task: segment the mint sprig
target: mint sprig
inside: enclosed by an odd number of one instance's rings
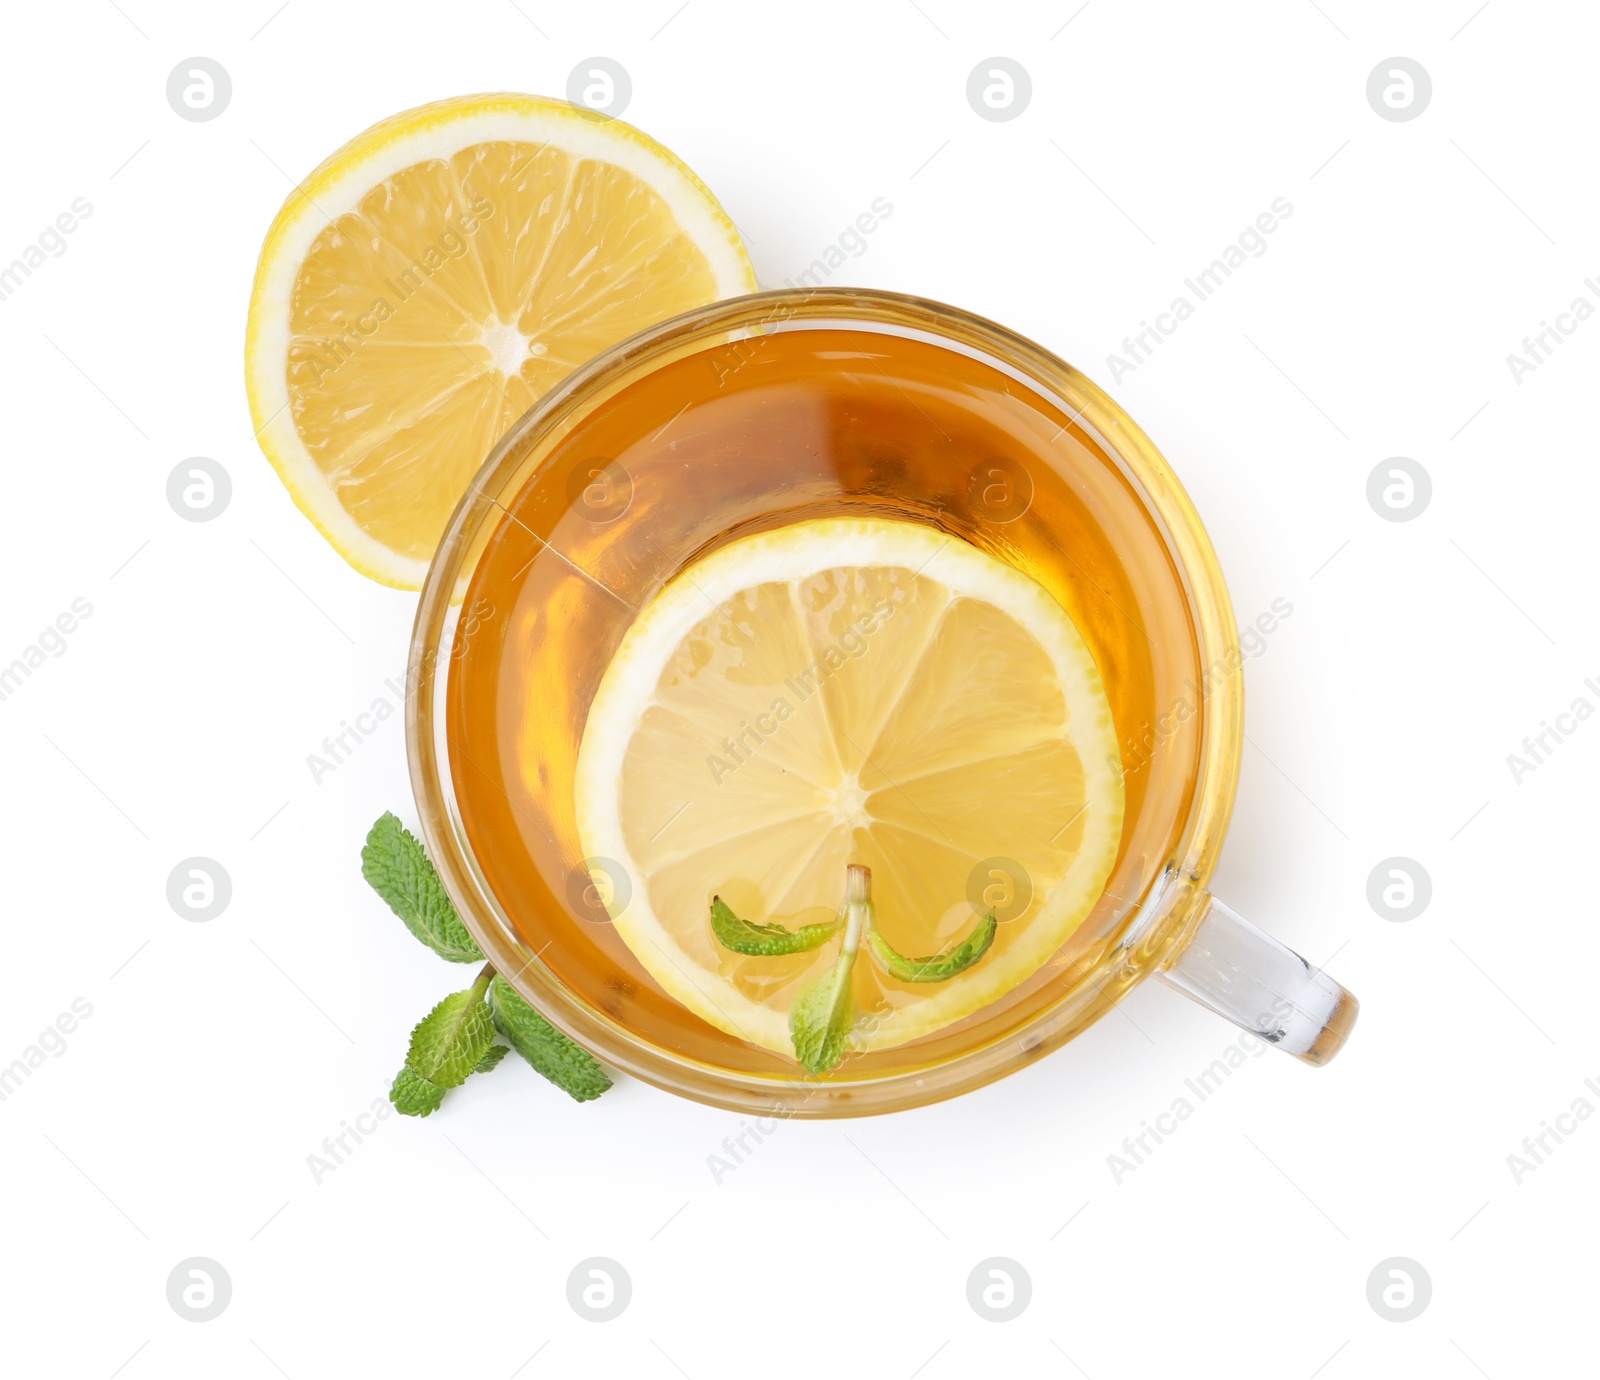
[[[439,1108],[446,1092],[474,1074],[491,1071],[514,1047],[536,1071],[578,1101],[593,1100],[611,1086],[611,1080],[593,1056],[541,1017],[490,964],[485,964],[471,987],[443,998],[413,1030],[405,1063],[390,1089],[390,1100],[402,1114],[426,1117]],[[362,875],[421,942],[451,962],[483,962],[483,954],[462,921],[419,841],[389,812],[373,825],[362,851]],[[497,1028],[509,1044],[493,1043]]]
[[[992,945],[998,927],[995,914],[986,914],[966,939],[949,949],[924,958],[909,958],[896,952],[876,929],[870,869],[857,863],[847,866],[847,891],[838,921],[804,927],[792,932],[774,924],[759,924],[740,919],[716,896],[711,902],[711,925],[716,938],[726,948],[742,954],[765,956],[801,952],[818,947],[844,926],[844,938],[837,960],[801,988],[789,1011],[788,1026],[796,1059],[811,1073],[825,1073],[838,1065],[850,1048],[857,1015],[852,995],[852,976],[858,950],[864,939],[882,969],[896,980],[914,983],[940,982],[953,978],[980,960]]]

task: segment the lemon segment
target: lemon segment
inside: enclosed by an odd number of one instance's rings
[[[519,94],[463,97],[405,112],[374,127],[331,156],[293,192],[267,234],[252,293],[247,342],[247,385],[257,438],[299,506],[354,567],[386,584],[418,589],[448,517],[477,469],[515,419],[569,372],[621,340],[672,315],[757,287],[736,229],[706,187],[671,153],[632,127],[554,101]]]
[[[1096,663],[1071,619],[1037,582],[954,536],[903,520],[823,519],[736,540],[677,575],[634,620],[603,676],[585,724],[575,780],[576,823],[585,855],[622,866],[632,894],[611,916],[618,933],[661,987],[712,1025],[756,1045],[792,1055],[786,1014],[800,988],[837,958],[838,940],[784,957],[736,955],[718,944],[708,918],[713,894],[749,921],[807,925],[838,913],[848,864],[871,867],[877,926],[899,954],[934,954],[972,931],[991,861],[1020,863],[1033,892],[1027,909],[1002,921],[989,952],[941,984],[902,983],[867,963],[855,964],[856,1049],[885,1049],[933,1032],[994,1002],[1038,970],[1095,906],[1116,859],[1125,805],[1116,731]]]

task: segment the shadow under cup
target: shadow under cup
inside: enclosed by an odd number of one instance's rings
[[[980,318],[916,298],[839,289],[769,293],[716,304],[635,337],[582,369],[525,415],[496,449],[456,511],[425,586],[412,645],[408,746],[425,839],[451,894],[490,960],[547,1017],[614,1066],[672,1091],[737,1110],[847,1116],[922,1104],[992,1080],[1068,1040],[1183,946],[1216,861],[1237,778],[1242,692],[1233,620],[1216,560],[1191,505],[1152,444],[1098,388],[1041,348]],[[702,1022],[657,986],[609,923],[603,903],[623,904],[634,881],[585,856],[572,819],[574,766],[590,702],[619,642],[640,609],[679,571],[732,539],[768,528],[838,515],[892,517],[937,527],[1032,575],[1065,607],[1091,647],[1107,689],[1121,744],[1127,807],[1119,857],[1101,900],[1061,949],[1029,979],[983,1010],[911,1044],[853,1056],[823,1077]]]

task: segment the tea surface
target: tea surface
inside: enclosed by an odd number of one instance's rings
[[[447,708],[450,766],[464,827],[486,881],[533,950],[578,996],[641,1035],[691,1057],[742,1070],[791,1074],[793,1062],[710,1027],[661,990],[614,931],[595,892],[574,820],[574,766],[594,691],[636,615],[684,568],[736,538],[814,518],[885,517],[934,527],[1031,576],[1062,606],[1084,637],[1100,671],[1121,747],[1127,809],[1117,861],[1098,906],[1037,974],[971,1017],[912,1044],[851,1059],[842,1077],[911,1067],[1002,1036],[1051,1001],[1053,981],[1089,968],[1173,849],[1195,784],[1201,694],[1191,625],[1167,551],[1129,480],[1092,434],[1021,382],[988,364],[926,341],[859,329],[781,329],[675,360],[609,399],[558,442],[487,541],[467,591],[451,665]]]

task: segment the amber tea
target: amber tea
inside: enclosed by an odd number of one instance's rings
[[[1018,1029],[1049,1004],[1055,985],[1092,970],[1178,840],[1198,777],[1203,680],[1181,577],[1138,489],[1105,442],[1059,403],[1001,365],[912,334],[870,327],[774,321],[760,331],[679,356],[607,397],[556,441],[485,539],[462,603],[447,685],[447,746],[461,824],[485,883],[531,950],[583,1003],[678,1056],[756,1075],[866,1078],[928,1066]]]

